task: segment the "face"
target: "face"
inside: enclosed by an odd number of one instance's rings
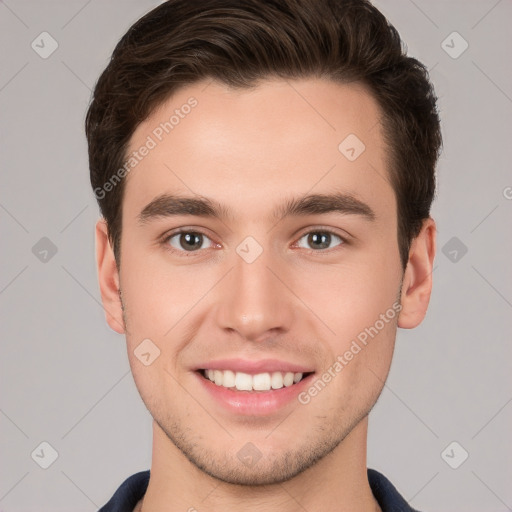
[[[266,80],[253,89],[235,90],[216,82],[195,84],[179,91],[138,127],[131,140],[129,152],[150,146],[126,177],[122,216],[121,267],[119,276],[124,312],[115,329],[126,334],[129,361],[138,390],[159,428],[197,468],[223,481],[252,485],[284,481],[305,470],[340,445],[349,433],[365,418],[379,396],[390,366],[396,332],[403,273],[399,258],[395,196],[389,180],[378,104],[362,86],[310,79],[290,82]]]

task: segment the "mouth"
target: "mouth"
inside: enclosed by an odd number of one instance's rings
[[[253,360],[235,357],[202,362],[197,364],[193,372],[201,390],[220,407],[220,411],[227,412],[234,421],[239,417],[261,417],[273,418],[286,408],[299,404],[298,396],[311,385],[315,374],[313,367],[307,364],[272,358]]]
[[[262,372],[255,374],[229,370],[215,369],[200,369],[196,371],[202,378],[211,382],[220,387],[241,392],[257,393],[267,392],[295,386],[315,372],[283,372],[279,371],[267,372]]]

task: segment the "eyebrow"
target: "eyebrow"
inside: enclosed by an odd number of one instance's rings
[[[358,215],[373,222],[376,217],[375,213],[369,205],[350,194],[337,192],[328,194],[314,194],[287,199],[283,204],[279,205],[271,212],[270,220],[276,220],[291,216],[303,216],[332,213],[333,212],[348,215]],[[233,220],[234,216],[231,209],[211,199],[201,196],[189,196],[170,194],[161,194],[146,205],[137,217],[138,223],[142,225],[159,218],[188,215],[201,217]]]

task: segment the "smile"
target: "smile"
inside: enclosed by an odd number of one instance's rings
[[[276,390],[296,384],[310,373],[292,372],[282,372],[278,371],[270,372],[264,372],[252,375],[252,374],[241,372],[235,372],[230,370],[208,369],[199,370],[202,376],[219,386],[230,389],[235,389],[238,391],[265,391]]]
[[[309,386],[314,378],[314,372],[286,372],[274,371],[251,374],[239,371],[211,369],[201,369],[194,372],[199,385],[210,398],[224,410],[235,417],[241,416],[268,417],[278,413],[284,408],[293,404],[299,404],[297,397]]]

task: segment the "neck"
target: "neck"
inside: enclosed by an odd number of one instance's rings
[[[143,500],[139,505],[142,512],[163,512],[208,510],[210,512],[237,512],[242,508],[248,512],[296,512],[299,508],[305,510],[327,510],[339,512],[381,512],[368,483],[366,463],[366,449],[368,420],[366,416],[334,450],[311,467],[288,481],[264,486],[245,486],[229,484],[206,474],[189,461],[175,446],[157,424],[153,421],[153,453],[149,485]]]

